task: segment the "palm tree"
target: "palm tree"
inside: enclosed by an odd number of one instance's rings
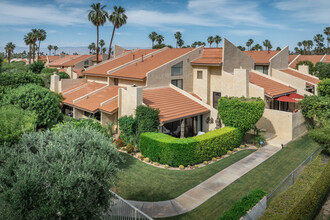
[[[301,51],[302,42],[298,42],[297,44],[300,50]],[[300,52],[300,53],[301,53],[302,52]]]
[[[262,50],[262,46],[258,44],[256,44],[250,49],[253,50],[257,51]]]
[[[177,44],[181,49],[184,44],[184,42],[181,38],[177,41]]]
[[[102,38],[99,43],[100,47],[100,49],[102,52],[103,54],[103,47],[105,44],[104,40]]]
[[[218,47],[218,44],[221,42],[222,38],[218,35],[217,34],[214,38],[214,42],[215,42],[217,46],[215,47]]]
[[[311,52],[313,45],[313,41],[312,40],[308,40],[307,42],[307,46],[309,53],[310,55],[311,53]]]
[[[214,37],[213,36],[209,36],[207,39],[207,41],[210,45],[210,48],[211,46],[214,41]]]
[[[326,27],[324,30],[324,33],[327,37],[326,41],[327,39],[327,53],[329,53],[329,49],[330,35],[330,27]]]
[[[248,48],[248,50],[251,50],[251,47],[254,42],[254,40],[253,39],[249,39],[246,43],[246,45]]]
[[[6,44],[5,49],[7,51],[8,55],[8,63],[10,63],[11,57],[11,55],[15,48],[15,44],[14,44],[11,42],[10,42]]]
[[[319,34],[317,34],[316,36],[315,34],[314,41],[316,42],[317,48],[318,53],[321,53],[322,47],[324,46],[323,43],[324,39],[323,35]]]
[[[242,51],[245,51],[245,47],[239,46],[236,47]]]
[[[88,47],[89,51],[89,54],[92,54],[92,48],[93,50],[91,43]]]
[[[55,45],[53,48],[54,49],[54,53],[56,56],[56,51],[58,50],[58,46]]]
[[[38,30],[37,35],[37,39],[39,44],[38,45],[38,51],[37,60],[39,60],[40,50],[40,42],[45,40],[46,38],[46,31],[42,29],[38,29],[37,32]]]
[[[114,10],[110,16],[108,17],[110,22],[114,25],[113,30],[113,31],[109,47],[109,50],[108,59],[110,59],[112,46],[112,43],[116,27],[118,29],[125,24],[126,24],[127,20],[127,17],[125,13],[125,9],[120,6],[119,7],[115,6],[114,5]]]
[[[306,49],[308,45],[307,41],[305,40],[301,42],[303,43],[302,44],[304,48],[304,53],[306,56]]]
[[[176,43],[176,49],[178,45],[178,41],[181,39],[182,35],[180,32],[176,32],[174,35],[175,39],[177,40]]]
[[[263,41],[263,46],[265,46],[265,50],[268,50],[270,45],[271,45],[269,40],[265,39],[267,40]]]
[[[278,46],[276,49],[276,51],[281,51],[281,48]]]
[[[106,52],[106,48],[102,48],[102,54],[105,54]]]
[[[164,37],[161,35],[157,35],[156,40],[157,41],[159,45],[164,41]]]
[[[51,51],[53,48],[53,46],[52,45],[48,45],[49,55],[51,55]]]
[[[32,38],[32,34],[30,31],[28,34],[24,36],[24,38],[25,44],[29,46],[29,64],[31,64],[31,60],[32,46],[33,42]]]
[[[151,32],[148,37],[149,37],[150,40],[152,40],[152,47],[154,47],[154,42],[156,39],[158,35],[156,32]]]
[[[38,30],[36,29],[32,29],[31,40],[32,38],[33,44],[33,49],[32,47],[33,55],[33,60],[35,60],[36,44],[36,43],[38,39]]]
[[[107,6],[106,5],[102,6],[101,5],[100,3],[94,3],[89,7],[93,8],[89,11],[88,18],[88,20],[92,22],[97,28],[97,36],[96,59],[96,63],[100,62],[99,61],[99,56],[98,58],[99,50],[99,26],[103,26],[105,23],[108,17],[108,13],[103,9]]]
[[[91,45],[92,50],[92,54],[95,54],[96,48],[96,46],[94,42],[92,42]]]

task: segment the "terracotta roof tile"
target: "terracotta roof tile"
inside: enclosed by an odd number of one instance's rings
[[[62,66],[68,67],[70,66],[74,66],[78,63],[82,61],[86,60],[96,55],[82,55],[78,57],[72,57],[74,58],[68,61],[63,63]]]
[[[131,53],[128,53],[118,58],[110,59],[109,61],[105,61],[97,65],[90,68],[83,73],[87,74],[106,75],[107,75],[107,71],[108,71],[115,68],[120,66],[133,60],[133,56],[135,60],[136,59],[140,58],[143,54],[144,55],[148,54],[157,50],[151,49],[146,49],[142,50],[138,50]]]
[[[111,114],[117,111],[118,109],[118,98],[114,98],[113,100],[105,105],[100,107],[99,109],[102,111],[103,111],[107,112]]]
[[[277,97],[288,94],[289,93],[296,92],[296,89],[293,88],[289,86],[287,86],[278,82],[262,76],[258,74],[251,72],[249,74],[249,82],[265,89],[264,90],[265,95],[267,95],[273,97]]]
[[[193,64],[219,64],[219,66],[222,62],[222,48],[204,48],[202,57],[198,59],[191,62]]]
[[[289,55],[289,65],[295,58],[299,55]]]
[[[82,69],[73,69],[73,73],[74,72],[80,77],[84,76],[83,75],[82,72],[84,71],[83,67]]]
[[[324,55],[301,55],[289,66],[292,68],[296,68],[296,64],[300,61],[306,61],[304,60],[311,61],[314,65],[318,62],[320,62]]]
[[[140,61],[136,63],[130,65],[126,67],[114,72],[108,75],[115,77],[133,78],[136,79],[145,79],[148,72],[162,65],[183,55],[191,51],[196,48],[171,48],[163,51],[147,58],[142,62]]]
[[[309,76],[305,74],[300,73],[294,70],[288,69],[283,69],[285,70],[280,70],[280,71],[296,77],[302,79],[306,81],[314,84],[318,84],[320,81],[320,80],[313,77]]]
[[[147,105],[160,111],[159,117],[161,122],[166,122],[191,116],[199,115],[205,113],[209,112],[209,109],[191,99],[172,88],[166,87],[167,88],[145,89],[143,91],[143,102]]]
[[[330,55],[326,55],[324,62],[326,63],[330,63]]]
[[[270,59],[278,53],[281,51],[242,51],[253,59],[255,64],[268,64],[270,63]]]
[[[49,66],[60,67],[58,66],[63,66],[64,63],[69,61],[82,55],[65,55],[65,56],[54,61],[49,63]]]
[[[52,62],[56,60],[62,58],[60,56],[56,55],[57,56],[53,55],[55,56],[48,56],[49,63],[50,62]]]

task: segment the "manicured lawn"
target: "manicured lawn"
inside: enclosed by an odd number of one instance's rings
[[[217,194],[199,207],[192,211],[172,219],[215,219],[221,216],[223,212],[230,208],[233,204],[233,203],[249,193],[252,189],[259,188],[263,189],[268,193],[274,190],[279,183],[313,152],[320,146],[313,141],[306,135],[300,139],[289,144],[289,146],[283,149],[254,169]]]
[[[123,157],[125,158],[126,162],[121,165],[122,170],[119,174],[119,179],[117,182],[117,187],[113,190],[125,199],[145,201],[160,201],[172,199],[180,195],[195,186],[227,167],[245,157],[256,150],[242,150],[228,157],[207,166],[194,170],[181,171],[175,170],[167,170],[151,166],[140,161],[126,154],[122,153]]]

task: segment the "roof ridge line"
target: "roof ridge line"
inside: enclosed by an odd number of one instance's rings
[[[102,87],[91,92],[80,97],[75,99],[72,101],[73,105],[79,101],[81,101],[81,100],[86,98],[91,95],[94,95],[92,94],[96,93],[105,88],[109,86],[106,84],[104,84],[106,85]]]
[[[100,107],[102,107],[110,102],[116,100],[114,99],[118,98],[118,93],[117,95],[101,103],[100,102]]]

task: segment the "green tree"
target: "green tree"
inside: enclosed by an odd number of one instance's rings
[[[254,40],[253,39],[249,39],[246,43],[246,45],[249,51],[250,50],[251,50],[252,45],[254,42]]]
[[[53,48],[53,46],[52,45],[48,45],[48,47],[47,47],[49,51],[49,55],[51,55],[51,51]]]
[[[263,41],[263,45],[265,48],[265,50],[267,50],[271,49],[272,46],[269,40],[265,39],[267,40]]]
[[[330,35],[330,27],[326,27],[324,30],[324,34],[325,34],[327,38],[326,37],[327,43],[327,54],[329,54],[329,49]]]
[[[101,50],[103,54],[103,48],[105,44],[104,40],[102,38],[99,43],[100,47],[100,52]]]
[[[6,44],[5,49],[7,53],[8,61],[9,64],[11,59],[11,54],[12,54],[16,46],[11,42],[10,42]]]
[[[141,105],[136,108],[137,133],[139,135],[145,132],[157,132],[160,123],[159,120],[159,110],[151,108],[151,107]]]
[[[180,38],[177,42],[177,44],[181,49],[184,44],[184,41],[181,39]]]
[[[281,48],[278,46],[276,49],[276,51],[281,51]]]
[[[22,134],[25,133],[35,130],[36,124],[36,118],[35,114],[12,105],[6,105],[8,106],[4,106],[0,107],[0,144],[3,144],[4,142],[11,143],[11,144],[17,142]]]
[[[330,97],[330,78],[325,78],[327,79],[324,79],[318,83],[317,92],[318,90],[318,96],[321,96]]]
[[[239,46],[236,47],[242,51],[245,51],[245,47]]]
[[[149,37],[149,38],[152,42],[152,49],[154,46],[154,42],[157,38],[158,34],[155,32],[151,32],[148,37]]]
[[[209,36],[207,39],[207,41],[210,45],[210,47],[211,47],[214,41],[214,37],[213,36]]]
[[[300,101],[299,102],[299,106],[302,111],[302,113],[311,123],[313,128],[314,127],[323,127],[329,123],[330,115],[330,101],[328,97],[322,96],[309,96],[305,95],[305,97]]]
[[[161,45],[164,40],[164,37],[161,35],[157,35],[156,40],[158,43],[158,45]]]
[[[310,55],[311,53],[311,52],[313,45],[313,41],[312,40],[308,40],[307,43],[307,48]]]
[[[313,75],[315,70],[314,69],[314,65],[311,61],[305,60],[301,60],[303,61],[299,61],[296,65],[296,69],[298,69],[298,66],[301,65],[308,65],[309,67],[309,74]]]
[[[330,78],[330,63],[318,62],[317,62],[314,69],[315,70],[315,74],[318,78],[322,80],[328,78]]]
[[[10,147],[5,146],[0,148],[0,159],[1,163],[0,170],[0,202],[2,210],[1,217],[5,219],[96,219],[102,212],[109,210],[109,201],[111,197],[109,190],[114,184],[117,178],[118,166],[122,161],[118,151],[111,144],[112,140],[106,137],[98,131],[88,127],[78,128],[68,125],[63,125],[59,131],[53,131],[49,130],[42,132],[35,132],[23,135],[18,143]]]
[[[106,52],[106,48],[102,48],[102,54],[105,54]]]
[[[53,46],[54,51],[54,55],[56,55],[56,51],[58,50],[58,46],[54,45],[56,46]]]
[[[37,59],[39,62],[40,49],[40,45],[41,41],[44,41],[45,40],[47,35],[45,30],[41,29],[38,29],[37,37],[38,43],[38,52]]]
[[[31,33],[32,47],[33,61],[35,61],[35,54],[37,47],[36,48],[36,43],[38,39],[38,34],[39,34],[37,29],[31,29],[33,30],[29,33]]]
[[[110,42],[109,49],[108,59],[110,59],[112,46],[112,43],[115,32],[115,29],[118,29],[124,25],[127,21],[127,17],[125,13],[125,9],[123,7],[119,6],[120,7],[114,6],[114,10],[108,17],[110,22],[114,25],[112,34]]]
[[[97,36],[96,57],[96,61],[98,64],[99,60],[99,56],[98,58],[99,52],[99,26],[103,26],[106,22],[107,20],[108,14],[105,9],[106,5],[102,6],[101,5],[100,3],[94,3],[89,7],[93,8],[89,11],[88,18],[88,20],[92,22],[95,27],[96,25],[97,29]]]
[[[304,54],[306,55],[307,50],[306,49],[308,45],[308,41],[304,40],[303,42],[302,40],[302,44],[304,49]]]
[[[317,46],[316,51],[317,54],[321,54],[322,53],[322,49],[324,45],[323,43],[324,39],[323,35],[322,34],[318,34],[314,36],[314,40]]]
[[[176,49],[178,47],[178,43],[181,38],[182,38],[182,34],[180,32],[176,32],[174,35],[174,36],[176,40]]]
[[[215,47],[218,47],[218,44],[221,42],[222,38],[218,35],[217,34],[214,38],[214,42],[215,42],[217,46]]]
[[[0,91],[1,89],[1,88],[6,89],[13,89],[23,85],[30,84],[35,84],[41,86],[45,85],[40,75],[35,74],[31,72],[25,72],[27,71],[24,72],[13,72],[9,73],[5,72],[0,73]]]
[[[33,73],[40,74],[42,70],[44,67],[45,63],[42,61],[36,61],[32,63],[29,67],[29,68]]]
[[[31,57],[32,49],[33,41],[32,34],[31,32],[26,35],[24,37],[25,44],[29,46],[29,64],[31,64]]]
[[[11,90],[10,93],[5,94],[3,100],[3,104],[12,104],[21,107],[22,109],[30,111],[35,113],[37,117],[37,127],[50,127],[55,124],[56,124],[58,119],[60,115],[59,102],[60,101],[57,95],[47,89],[37,85],[31,84],[27,85],[21,86],[16,89]]]

